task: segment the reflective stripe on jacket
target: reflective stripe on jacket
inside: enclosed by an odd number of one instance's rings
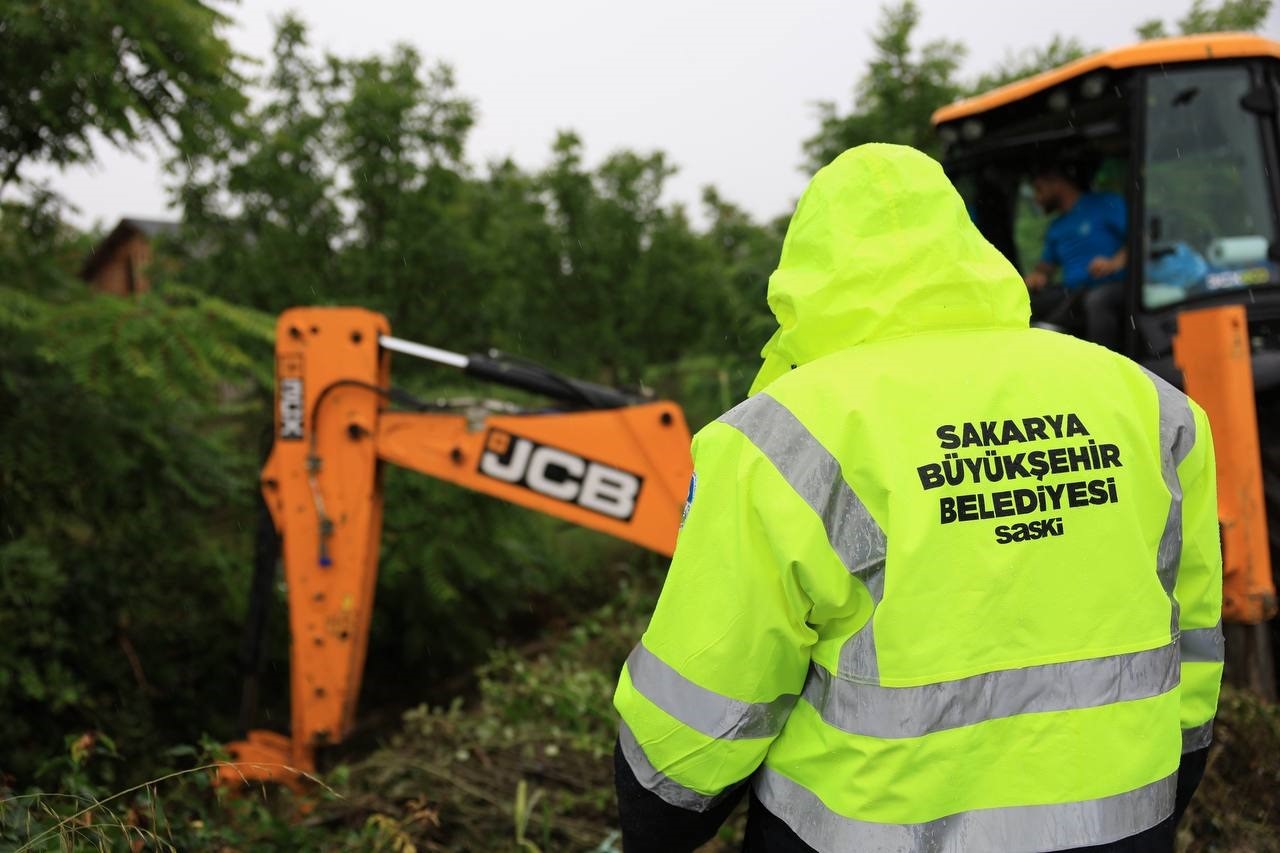
[[[1203,412],[1173,387],[1101,347],[1027,327],[1027,295],[1018,274],[975,230],[938,164],[909,149],[874,144],[849,151],[817,175],[797,207],[769,293],[779,324],[751,397],[700,432],[693,443],[697,486],[656,613],[623,671],[616,695],[623,753],[641,783],[673,805],[703,810],[748,778],[761,802],[818,850],[1050,850],[1104,843],[1141,832],[1171,814],[1179,754],[1208,744],[1221,673],[1221,578],[1211,438]]]

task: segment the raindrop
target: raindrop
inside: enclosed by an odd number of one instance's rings
[[[1129,317],[1131,325],[1131,328],[1136,329],[1136,323],[1133,315],[1131,314],[1130,313]]]

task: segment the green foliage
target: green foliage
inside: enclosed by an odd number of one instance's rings
[[[1014,223],[1014,237],[1021,268],[1020,272],[1025,275],[1035,268],[1041,257],[1045,243],[1045,239],[1052,217],[1044,212],[1029,196],[1019,194]]]
[[[243,101],[233,64],[234,54],[221,33],[230,21],[220,12],[202,0],[133,0],[127,4],[96,0],[2,0],[0,8],[0,136],[0,191],[16,180],[23,162],[44,160],[60,165],[92,159],[94,131],[116,146],[130,145],[155,133],[183,152],[196,151],[221,132]]]
[[[225,757],[213,742],[168,749],[161,758],[178,768],[129,788],[102,783],[103,767],[123,760],[110,739],[89,735],[69,739],[50,766],[60,794],[20,793],[0,787],[0,844],[38,851],[82,848],[124,850],[135,840],[159,850],[231,849],[347,851],[413,849],[412,845],[480,850],[513,849],[523,840],[544,850],[593,849],[607,834],[612,818],[611,757],[617,722],[611,704],[614,679],[653,605],[659,575],[651,569],[623,571],[609,603],[586,612],[576,624],[534,649],[498,648],[477,672],[477,691],[472,702],[457,696],[444,707],[422,706],[410,711],[386,745],[357,763],[341,766],[321,779],[310,794],[313,811],[303,818],[287,790],[249,790],[234,798],[211,788],[209,769]]]
[[[618,152],[588,169],[577,137],[562,134],[547,170],[530,175],[505,162],[476,178],[462,159],[473,107],[456,93],[447,68],[428,68],[411,49],[353,60],[312,56],[301,23],[287,18],[280,27],[262,100],[202,150],[175,159],[186,213],[185,236],[169,245],[180,265],[155,267],[157,290],[135,301],[95,296],[68,275],[86,242],[60,224],[56,202],[6,208],[0,259],[8,287],[0,291],[1,402],[14,413],[0,424],[6,531],[0,542],[1,651],[14,662],[0,681],[0,710],[23,722],[0,735],[8,770],[26,781],[52,778],[39,764],[65,732],[107,731],[128,761],[94,765],[130,781],[146,769],[145,744],[230,732],[262,439],[269,422],[271,312],[295,302],[354,302],[389,312],[401,333],[465,350],[491,343],[542,358],[561,369],[624,382],[690,383],[674,370],[694,353],[745,362],[765,337],[760,288],[781,239],[712,194],[711,234],[697,233],[682,211],[659,202],[672,167],[661,153]],[[483,658],[498,637],[526,637],[607,595],[612,566],[658,563],[625,546],[405,472],[389,471],[385,481],[386,529],[364,700],[372,704],[435,696],[444,680]],[[283,591],[276,591],[263,721],[284,717]],[[736,372],[731,396],[723,362],[695,394],[701,421],[713,417],[746,389]],[[438,375],[406,372],[396,382],[433,397],[442,394]],[[759,334],[730,336],[721,318],[749,319]],[[173,268],[194,288],[162,280]],[[420,677],[406,697],[404,672]]]
[[[1216,6],[1210,6],[1207,0],[1193,0],[1192,6],[1184,16],[1177,21],[1177,32],[1184,35],[1219,32],[1240,31],[1258,31],[1264,24],[1272,6],[1272,0],[1223,0]],[[1140,39],[1164,38],[1170,36],[1170,30],[1162,19],[1151,19],[1139,25],[1135,30]]]
[[[248,579],[259,447],[269,422],[271,318],[173,285],[134,301],[96,296],[65,282],[68,294],[56,301],[11,288],[0,289],[0,403],[10,415],[0,421],[0,479],[4,525],[0,532],[0,652],[10,664],[0,673],[0,713],[17,722],[0,735],[8,772],[50,785],[55,771],[41,764],[64,732],[99,731],[113,735],[127,761],[94,765],[106,781],[130,781],[154,766],[154,747],[208,731],[226,738],[238,683],[237,650]],[[438,695],[441,682],[484,656],[497,639],[529,636],[606,596],[617,573],[661,562],[630,547],[404,471],[386,472],[386,522],[365,700],[370,705]],[[276,603],[271,655],[276,714],[285,682],[282,593]],[[724,407],[713,401],[698,408],[710,419]],[[405,671],[419,675],[405,695]]]
[[[0,840],[5,850],[43,852],[74,850],[137,851],[332,849],[363,850],[375,834],[359,830],[337,835],[326,827],[303,824],[298,819],[301,803],[287,791],[262,789],[237,795],[213,785],[213,770],[227,758],[216,744],[206,740],[197,747],[184,745],[158,751],[157,759],[178,767],[128,787],[104,786],[101,765],[125,760],[106,736],[89,734],[69,739],[63,754],[53,762],[59,772],[58,793],[16,792],[0,784]],[[324,802],[339,795],[318,779],[314,799]]]
[[[683,211],[660,203],[666,181],[675,170],[662,153],[616,152],[593,170],[583,162],[581,139],[567,131],[556,140],[547,169],[530,175],[509,162],[495,163],[479,178],[465,162],[465,144],[475,108],[457,92],[448,67],[427,65],[410,47],[356,60],[312,56],[302,23],[289,17],[280,26],[261,106],[247,114],[223,146],[200,157],[175,159],[187,235],[184,278],[210,292],[272,312],[300,303],[357,303],[389,314],[400,333],[460,350],[496,345],[609,381],[635,381],[645,365],[676,360],[693,347],[739,352],[708,331],[720,311],[738,299],[722,248],[694,229]],[[565,315],[592,318],[593,323],[565,324]],[[740,229],[753,227],[738,213]]]
[[[228,133],[201,155],[176,157],[169,169],[182,181],[177,195],[183,209],[183,237],[167,246],[172,252],[194,254],[198,260],[184,266],[184,280],[206,292],[271,311],[312,300],[316,289],[341,278],[333,262],[333,246],[342,225],[331,170],[318,140],[325,126],[326,104],[320,99],[324,74],[303,52],[304,30],[298,21],[288,17],[281,23],[274,47],[274,69],[265,82],[273,97],[261,108],[238,116]]]
[[[240,530],[253,497],[258,436],[251,424],[264,422],[268,383],[269,320],[188,290],[128,301],[90,295],[64,281],[60,297],[47,298],[8,285],[0,288],[0,455],[0,616],[0,713],[7,721],[0,743],[7,769],[25,779],[44,778],[40,767],[51,740],[66,732],[104,730],[115,736],[131,761],[145,762],[144,745],[169,742],[216,725],[227,713],[227,685],[234,683],[236,638],[249,540]]]
[[[591,607],[607,595],[613,564],[647,559],[628,546],[444,484],[401,470],[386,470],[386,515],[375,616],[372,625],[364,702],[372,708],[383,702],[439,698],[443,681],[483,660],[496,642],[532,636],[550,622],[562,620],[577,609]],[[405,670],[419,674],[418,686],[406,694],[403,679]]]
[[[625,151],[609,156],[594,174],[583,168],[580,139],[573,133],[561,133],[554,146],[554,161],[539,181],[545,188],[559,267],[551,276],[527,284],[518,295],[525,320],[517,328],[527,348],[580,371],[593,369],[607,381],[635,382],[645,365],[674,361],[685,351],[701,349],[714,314],[729,295],[707,242],[694,233],[682,209],[665,209],[658,204],[666,181],[675,171],[660,152],[645,156]],[[593,318],[591,323],[566,323],[551,318]]]
[[[807,170],[816,170],[850,147],[869,142],[885,142],[911,145],[936,156],[939,147],[930,119],[935,110],[967,94],[976,94],[1049,69],[1086,55],[1090,50],[1077,39],[1054,35],[1046,45],[1008,55],[1003,62],[968,85],[956,76],[967,49],[961,43],[945,39],[934,40],[916,48],[914,36],[922,15],[914,0],[904,0],[899,4],[882,7],[880,22],[873,36],[874,54],[856,88],[853,110],[842,115],[834,103],[820,102],[818,131],[804,142]]]
[[[474,850],[514,849],[522,838],[544,850],[592,850],[607,839],[614,820],[611,778],[613,745],[618,725],[611,699],[618,671],[642,630],[654,601],[659,573],[649,570],[622,574],[611,601],[578,617],[575,625],[530,648],[499,648],[477,672],[477,695],[469,701],[458,698],[442,707],[423,706],[405,713],[402,727],[383,748],[347,768],[340,787],[345,799],[328,801],[323,809],[328,820],[354,826],[376,825],[412,844]]]
[[[778,260],[789,219],[788,215],[781,215],[762,226],[753,221],[747,213],[722,197],[713,187],[706,187],[702,199],[709,225],[706,235],[727,283],[728,295],[724,304],[729,316],[717,324],[715,330],[724,334],[724,341],[708,340],[708,348],[715,353],[723,350],[741,355],[737,363],[756,368],[758,348],[773,334],[777,324],[766,302],[768,280]]]
[[[938,146],[929,121],[933,111],[960,96],[963,90],[954,77],[967,50],[959,42],[943,39],[928,42],[917,50],[913,44],[913,34],[922,16],[915,0],[904,0],[899,4],[882,8],[880,21],[873,36],[874,54],[855,90],[854,110],[844,116],[832,102],[819,102],[819,130],[803,143],[809,170],[816,170],[850,147],[869,142],[886,142],[910,145],[930,153],[936,153]]]
[[[92,235],[81,233],[64,223],[64,201],[44,188],[33,188],[28,203],[0,202],[0,283],[24,289],[31,293],[49,296],[65,294],[68,290],[79,290],[80,286],[68,273],[79,265],[89,253],[93,244]]]
[[[1169,34],[1164,21],[1160,19],[1150,19],[1136,27],[1135,32],[1138,37],[1143,40],[1148,40],[1168,37]]]
[[[346,60],[331,55],[316,57],[307,45],[306,27],[296,17],[286,17],[277,29],[271,72],[260,81],[262,104],[241,116],[233,133],[203,156],[175,158],[170,167],[179,179],[185,238],[176,248],[185,255],[184,278],[203,289],[274,313],[295,304],[356,303],[390,314],[400,328],[415,328],[420,336],[455,326],[482,293],[483,247],[471,230],[473,188],[461,160],[473,112],[471,104],[456,94],[450,70],[442,66],[427,68],[414,50],[401,45],[388,56]]]
[[[979,77],[971,89],[972,94],[979,94],[1060,66],[1095,52],[1096,48],[1086,46],[1076,38],[1054,35],[1047,45],[1027,49],[1009,56],[997,67]]]

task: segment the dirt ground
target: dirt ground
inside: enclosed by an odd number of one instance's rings
[[[406,713],[396,732],[381,748],[342,768],[339,793],[312,817],[325,823],[370,829],[393,850],[501,850],[621,853],[612,780],[612,752],[617,724],[611,701],[617,674],[652,609],[653,589],[629,587],[617,600],[533,645],[502,651],[476,672],[473,688],[447,708],[419,708]],[[1224,686],[1206,774],[1179,831],[1178,853],[1280,853],[1280,706],[1266,704],[1251,693]],[[725,853],[739,849],[746,808],[740,808],[704,853]]]
[[[612,724],[599,691],[609,683],[603,671],[597,684],[578,686],[586,701],[573,700],[582,716],[576,732],[569,720],[573,708],[546,706],[545,716],[512,714],[513,707],[547,689],[572,697],[545,661],[521,670],[528,691],[512,697],[506,687],[470,711],[435,712],[407,720],[406,734],[353,769],[345,799],[329,817],[361,822],[376,816],[419,850],[563,850],[620,853],[612,788]],[[1280,853],[1280,707],[1264,705],[1250,694],[1226,688],[1223,695],[1206,775],[1179,832],[1178,853]],[[738,849],[745,816],[741,808],[716,840],[704,847],[704,853],[725,853]]]
[[[1280,853],[1280,706],[1266,705],[1247,692],[1224,688],[1205,778],[1186,815],[1179,833],[1179,853]]]

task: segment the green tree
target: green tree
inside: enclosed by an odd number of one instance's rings
[[[1205,33],[1235,31],[1256,31],[1262,27],[1272,7],[1272,0],[1224,0],[1216,6],[1210,6],[1207,0],[1194,0],[1188,12],[1176,22],[1177,32],[1186,35]],[[1171,32],[1162,19],[1152,19],[1143,23],[1135,29],[1141,39],[1167,38]]]
[[[226,686],[233,681],[241,574],[249,543],[238,532],[252,515],[258,427],[266,413],[270,320],[187,290],[126,300],[96,296],[74,275],[93,240],[63,223],[64,200],[40,185],[25,185],[25,201],[0,205],[0,531],[0,717],[0,750],[7,770],[27,780],[48,777],[66,733],[105,729],[117,736],[136,773],[160,758],[153,746],[215,728],[227,717]],[[227,134],[243,101],[222,14],[195,0],[142,0],[136,3],[11,2],[0,4],[0,190],[24,184],[23,167],[36,161],[62,165],[90,160],[98,138],[121,148],[160,137],[182,156],[196,155]]]
[[[464,160],[466,137],[475,119],[472,102],[458,95],[452,70],[441,64],[426,70],[416,50],[400,45],[387,58],[371,57],[352,62],[331,62],[341,83],[334,130],[334,160],[346,176],[343,198],[353,212],[350,224],[351,239],[341,255],[346,299],[371,303],[420,335],[468,348],[479,344],[473,329],[485,283],[478,274],[483,247],[473,238],[472,187]]]
[[[541,176],[559,264],[552,277],[531,284],[521,297],[528,318],[523,335],[557,363],[595,372],[606,381],[637,382],[647,365],[674,361],[688,352],[706,351],[709,329],[720,324],[718,315],[723,306],[722,280],[706,240],[695,233],[683,209],[660,204],[666,180],[676,171],[661,151],[645,155],[627,151],[614,152],[594,172],[584,165],[581,139],[567,131],[555,141],[552,164]]]
[[[223,36],[229,18],[202,0],[138,0],[124,4],[95,0],[1,0],[0,5],[0,183],[0,191],[20,180],[22,165],[43,160],[61,165],[92,160],[95,131],[115,146],[127,146],[155,135],[167,140],[180,152],[198,151],[219,134],[243,102],[233,52]]]
[[[262,107],[237,113],[230,132],[196,155],[175,155],[168,168],[177,180],[176,199],[183,212],[183,237],[167,247],[181,258],[184,280],[206,292],[266,310],[278,310],[291,304],[313,301],[340,281],[335,254],[344,229],[327,141],[330,84],[333,72],[307,55],[305,26],[291,15],[280,22],[272,49],[273,66],[261,84],[267,94]]]
[[[472,183],[470,211],[474,238],[482,248],[473,274],[483,283],[480,302],[475,305],[477,330],[484,338],[481,344],[544,359],[554,355],[542,325],[560,326],[557,316],[532,315],[552,297],[551,283],[562,273],[559,243],[549,211],[550,200],[539,174],[524,172],[509,159],[490,165],[486,180]],[[573,369],[572,365],[560,363],[561,369]]]
[[[724,198],[712,187],[706,187],[702,199],[709,224],[706,237],[717,256],[717,267],[726,282],[726,307],[732,320],[726,324],[729,337],[724,346],[725,351],[755,367],[759,349],[773,332],[776,322],[767,305],[767,285],[781,252],[782,241],[790,218],[784,214],[761,227],[742,209]]]
[[[581,139],[567,132],[554,143],[549,167],[528,175],[509,162],[493,164],[481,177],[466,163],[465,148],[475,106],[458,92],[450,68],[428,64],[410,47],[363,58],[314,57],[302,22],[288,17],[280,26],[262,105],[244,115],[224,147],[195,158],[175,158],[186,225],[184,278],[208,291],[273,313],[298,303],[354,302],[387,313],[404,334],[459,350],[495,344],[600,378],[636,381],[648,364],[673,361],[689,352],[716,348],[716,314],[731,297],[723,258],[679,209],[663,205],[660,197],[674,168],[662,153],[617,152],[592,169],[583,162]]]
[[[982,74],[971,88],[971,93],[979,94],[1060,66],[1095,52],[1096,48],[1088,47],[1074,37],[1055,36],[1043,47],[1029,48],[1006,57],[1003,62],[990,71]]]
[[[64,222],[65,200],[43,187],[30,187],[27,200],[21,202],[11,200],[0,203],[0,283],[34,294],[49,296],[64,294],[69,288],[79,290],[81,284],[69,276],[69,271],[77,269],[93,246],[92,235],[82,233]]]
[[[472,103],[457,94],[451,70],[441,64],[428,68],[415,50],[401,45],[386,56],[345,59],[330,55],[317,57],[308,45],[305,24],[287,16],[278,27],[270,73],[262,80],[263,105],[244,114],[224,144],[197,157],[176,157],[170,166],[179,177],[178,199],[184,211],[183,277],[201,288],[273,313],[291,305],[354,302],[388,313],[403,327],[437,339],[449,330],[467,333],[458,346],[475,345],[479,327],[470,306],[484,295],[479,276],[484,264],[470,229],[473,187],[464,162],[466,134],[474,120]]]
[[[842,115],[833,102],[819,102],[819,130],[803,143],[807,169],[814,171],[848,148],[868,142],[889,142],[909,145],[931,153],[938,149],[930,121],[933,111],[962,95],[964,89],[954,78],[967,49],[959,42],[943,39],[930,41],[917,49],[913,43],[913,35],[920,21],[920,8],[914,0],[905,0],[898,5],[882,7],[880,20],[873,37],[875,51],[866,71],[856,86],[853,109]]]

